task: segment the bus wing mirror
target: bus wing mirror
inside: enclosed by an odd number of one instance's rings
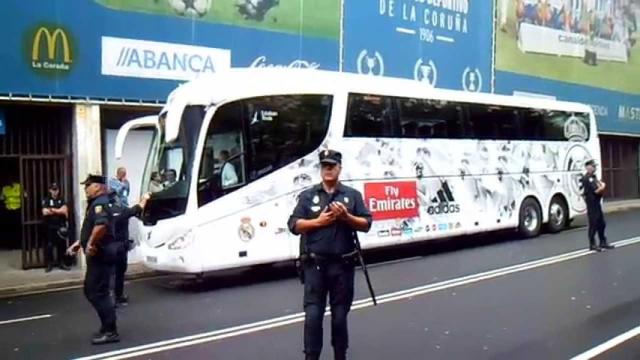
[[[132,130],[142,128],[147,128],[151,127],[155,129],[158,125],[158,117],[154,115],[155,116],[148,116],[135,119],[128,122],[123,125],[118,131],[115,142],[115,158],[120,159],[123,153],[127,135]]]

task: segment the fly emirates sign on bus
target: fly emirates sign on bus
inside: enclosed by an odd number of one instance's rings
[[[416,182],[407,181],[405,182],[391,182],[365,183],[364,189],[365,195],[365,203],[372,215],[373,220],[380,220],[417,217],[419,213],[417,197]]]

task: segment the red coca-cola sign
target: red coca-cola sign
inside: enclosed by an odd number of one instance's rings
[[[417,217],[419,213],[417,196],[416,183],[412,181],[403,181],[399,182],[387,182],[365,183],[364,190],[364,196],[365,204],[371,213],[374,220],[395,219],[402,219],[406,218]]]

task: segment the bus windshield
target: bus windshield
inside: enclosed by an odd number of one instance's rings
[[[174,141],[169,143],[165,141],[165,116],[160,117],[159,128],[155,135],[145,171],[143,189],[153,194],[145,209],[143,220],[145,224],[154,224],[159,220],[185,214],[191,179],[191,170],[194,161],[197,139],[204,117],[205,111],[203,106],[189,106],[183,111],[178,138]]]

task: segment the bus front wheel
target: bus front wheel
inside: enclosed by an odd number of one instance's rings
[[[519,224],[518,231],[520,235],[526,238],[536,237],[540,232],[542,221],[542,214],[540,206],[536,200],[532,198],[526,198],[521,205],[519,215]]]

